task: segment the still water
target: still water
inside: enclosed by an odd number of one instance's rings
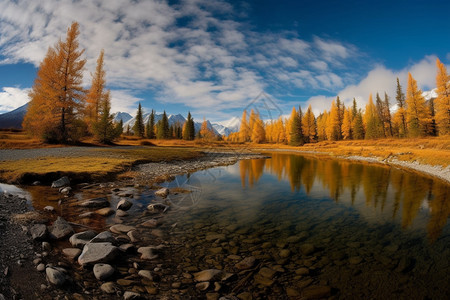
[[[159,231],[151,230],[145,239],[155,244],[155,233],[165,245],[161,270],[164,274],[159,285],[160,292],[168,296],[177,295],[184,289],[191,298],[202,298],[218,289],[217,295],[240,295],[242,299],[300,299],[308,290],[341,299],[447,299],[450,294],[450,185],[438,180],[392,167],[284,153],[270,153],[270,159],[244,160],[230,166],[214,168],[178,177],[164,184],[173,191],[168,198],[173,207],[164,216]],[[62,199],[58,192],[47,187],[30,187],[28,191],[35,209],[41,210],[47,205],[55,206],[58,214],[71,221],[83,224],[100,231],[117,222],[138,226],[148,218],[146,206],[158,200],[152,189],[146,187],[130,188],[133,205],[127,216],[119,220],[116,216],[102,217],[96,214],[80,217],[86,210],[77,205],[82,199],[107,196],[114,208],[121,197],[116,193],[111,193],[111,187],[89,189],[85,186],[76,191],[74,196]],[[219,269],[235,275],[228,282],[210,286],[206,291],[199,291],[190,277],[185,275],[208,269]],[[235,265],[249,256],[257,260],[249,269],[240,269]],[[181,285],[181,290],[176,291],[173,286]],[[124,262],[125,271],[129,268]]]
[[[271,159],[245,160],[231,166],[216,168],[177,178],[169,186],[183,186],[194,192],[177,200],[184,210],[169,215],[177,225],[171,237],[185,246],[177,250],[179,265],[185,268],[232,268],[236,254],[241,257],[255,256],[261,264],[277,272],[268,280],[251,276],[236,292],[248,291],[256,298],[298,297],[304,287],[310,285],[329,286],[339,299],[448,299],[450,282],[450,186],[441,181],[391,167],[289,154],[271,153]],[[224,235],[215,241],[208,236]]]

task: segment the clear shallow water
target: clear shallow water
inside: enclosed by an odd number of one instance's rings
[[[332,288],[331,294],[342,299],[447,299],[450,291],[450,225],[448,221],[450,212],[450,186],[440,181],[390,167],[282,153],[271,153],[272,159],[246,160],[231,166],[215,168],[178,177],[173,181],[163,184],[173,191],[168,198],[173,208],[166,213],[159,228],[163,235],[155,241],[155,231],[140,231],[150,244],[168,240],[168,246],[161,255],[164,276],[158,287],[164,295],[179,294],[170,284],[181,281],[181,289],[194,298],[203,298],[206,292],[196,290],[191,279],[185,279],[185,274],[213,268],[222,269],[237,276],[221,286],[219,295],[249,293],[256,299],[283,299],[299,297],[308,286],[327,286]],[[145,213],[147,205],[157,200],[152,189],[129,187],[133,204],[128,216],[119,220],[114,215],[106,218],[95,215],[85,218],[78,217],[87,210],[77,206],[82,199],[107,196],[113,209],[121,197],[111,192],[112,186],[75,191],[75,196],[64,198],[56,190],[45,187],[28,187],[34,208],[40,210],[47,205],[54,205],[58,213],[70,221],[80,223],[100,231],[110,224],[122,222],[136,226],[151,217]],[[256,263],[249,271],[236,269],[236,263],[249,256],[256,257]],[[260,274],[263,268],[268,268],[274,272],[269,278]],[[213,284],[207,291],[214,292]]]
[[[174,212],[168,216],[177,226],[171,237],[187,245],[176,251],[180,254],[179,264],[188,268],[193,265],[201,269],[218,267],[231,270],[235,262],[229,255],[238,255],[242,258],[255,255],[263,266],[280,270],[275,276],[272,284],[266,286],[254,278],[249,280],[243,291],[250,291],[255,297],[285,297],[295,295],[294,291],[300,292],[305,284],[330,285],[339,298],[387,299],[391,298],[420,299],[444,299],[449,295],[450,269],[450,226],[448,222],[450,211],[450,186],[437,180],[389,167],[320,158],[316,159],[293,154],[271,153],[271,159],[241,161],[235,165],[194,173],[189,179],[185,176],[179,176],[176,182],[168,185],[176,186],[184,183],[197,188],[197,195],[186,202],[187,211],[180,213]],[[302,249],[304,244],[314,245],[314,252],[306,254]],[[224,234],[224,239],[215,241],[207,238],[214,234]],[[309,275],[300,275],[299,268],[309,268]]]

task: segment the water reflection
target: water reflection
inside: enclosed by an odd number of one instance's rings
[[[271,153],[272,159],[246,160],[239,162],[239,168],[242,186],[251,188],[255,186],[264,174],[271,174],[280,181],[284,180],[288,181],[293,192],[297,192],[303,189],[309,195],[315,190],[322,193],[326,191],[329,197],[338,202],[349,202],[353,207],[363,201],[366,206],[384,214],[388,214],[392,220],[398,220],[404,229],[412,227],[420,212],[424,212],[427,216],[427,223],[426,227],[429,239],[433,242],[440,236],[450,214],[450,185],[438,180],[422,176],[412,172],[407,172],[386,166],[367,164],[341,160],[334,160],[323,157],[319,159],[290,154]]]

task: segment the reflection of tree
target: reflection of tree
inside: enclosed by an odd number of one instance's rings
[[[430,211],[431,216],[427,225],[428,234],[431,241],[434,241],[441,235],[443,227],[445,226],[450,215],[450,187],[446,184],[439,182],[435,182],[434,186],[431,187],[432,195],[434,195],[433,199],[430,199],[429,203]]]
[[[273,153],[271,159],[267,160],[240,161],[240,172],[243,187],[247,184],[251,187],[257,183],[264,171],[275,175],[278,180],[288,180],[292,191],[300,191],[303,185],[307,194],[311,192],[312,187],[320,184],[337,203],[343,195],[347,194],[353,206],[357,201],[358,193],[361,188],[364,195],[366,206],[372,207],[382,212],[388,209],[392,209],[392,218],[396,219],[401,209],[401,223],[403,228],[409,227],[418,213],[424,200],[428,199],[431,214],[429,223],[427,227],[431,239],[436,239],[440,234],[447,221],[450,211],[450,187],[443,183],[439,183],[421,176],[384,166],[329,159],[324,157],[319,159],[306,157],[300,155]]]

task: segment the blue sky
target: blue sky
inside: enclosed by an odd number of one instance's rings
[[[159,112],[187,114],[189,109],[196,119],[208,118],[212,121],[224,121],[236,116],[263,91],[275,101],[281,114],[289,114],[293,105],[305,108],[310,104],[317,113],[328,107],[337,94],[348,104],[355,96],[360,106],[364,105],[369,93],[386,92],[394,99],[396,76],[405,85],[407,72],[411,72],[424,91],[435,87],[435,61],[438,56],[447,66],[450,61],[450,1],[282,1],[256,0],[248,1],[190,0],[183,1],[59,0],[24,0],[10,1],[0,0],[0,113],[11,110],[27,102],[27,94],[33,83],[37,68],[48,48],[64,37],[68,26],[75,20],[80,24],[80,44],[86,51],[87,64],[84,78],[86,89],[91,82],[90,72],[94,71],[96,59],[101,49],[105,49],[105,63],[108,87],[112,90],[113,111],[126,111],[134,114],[139,101],[148,112],[152,108]]]

